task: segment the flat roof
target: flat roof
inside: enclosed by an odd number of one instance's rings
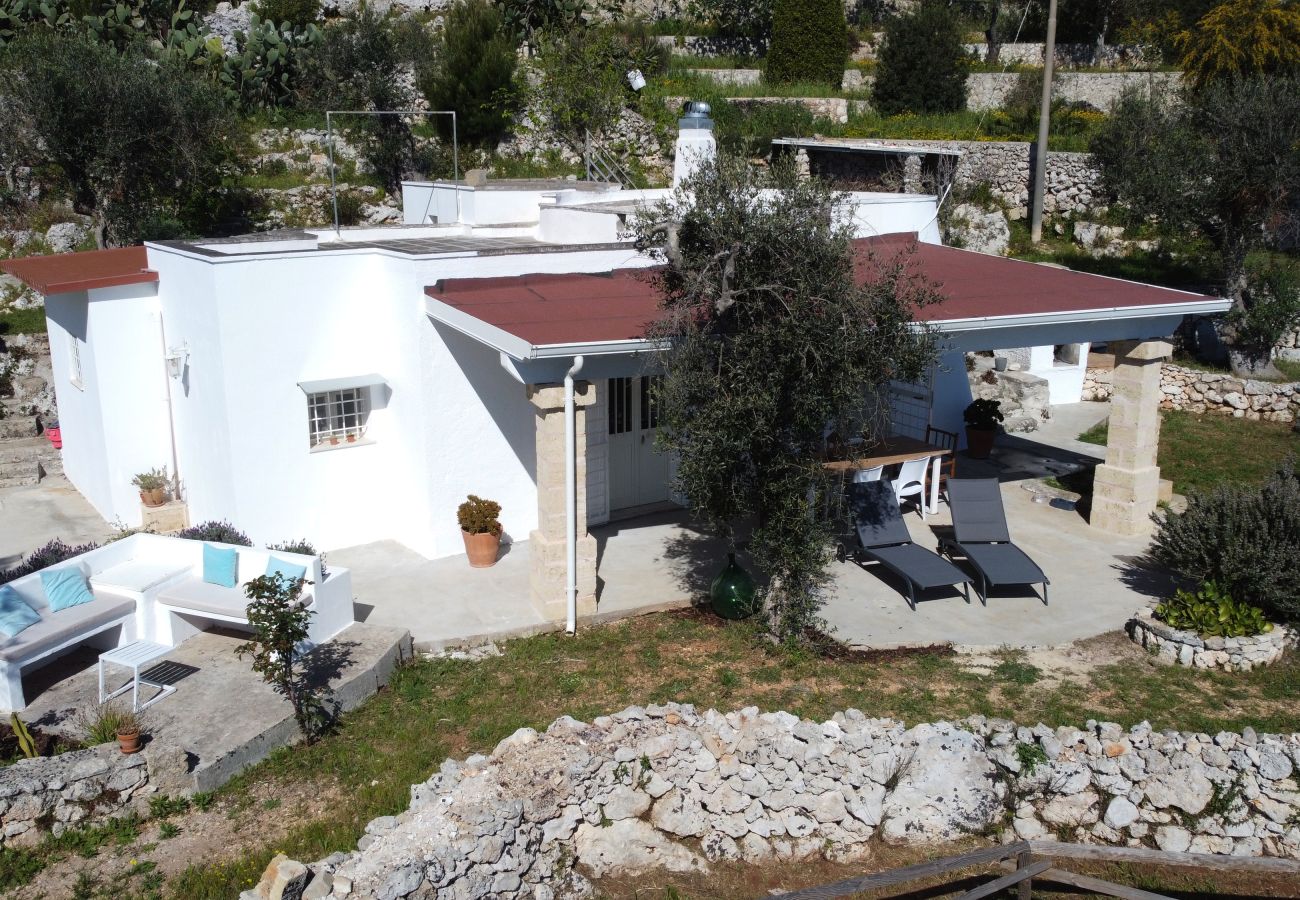
[[[960,156],[965,152],[961,150],[921,144],[893,142],[887,140],[858,138],[774,138],[771,144],[809,149],[819,149],[884,153],[904,153],[922,155],[937,155]]]
[[[158,282],[158,273],[149,270],[146,249],[142,246],[127,247],[92,251],[34,256],[0,261],[0,269],[12,275],[40,294],[47,295],[125,285]]]
[[[917,241],[915,232],[854,240],[855,270],[859,284],[865,284],[886,267],[900,265],[936,284],[945,301],[915,310],[915,321],[965,329],[1223,311],[1231,304],[1224,299]],[[538,348],[644,341],[648,326],[659,316],[660,298],[652,267],[608,272],[451,279],[426,288],[431,315],[514,356],[529,347],[528,355],[538,355]]]

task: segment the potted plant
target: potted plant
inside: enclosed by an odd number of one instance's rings
[[[1004,415],[1000,409],[1000,401],[989,399],[976,399],[964,409],[963,417],[966,425],[967,451],[970,457],[978,459],[987,459],[991,452],[999,425],[1004,419]]]
[[[458,506],[458,520],[461,528],[467,555],[471,566],[476,568],[489,567],[495,564],[499,548],[502,528],[498,518],[501,509],[500,504],[469,494],[467,501]]]
[[[124,754],[134,754],[140,750],[142,723],[138,714],[128,708],[122,708],[118,713],[116,729],[116,738],[118,742],[120,751]]]
[[[165,467],[138,474],[132,479],[132,484],[139,488],[141,501],[145,507],[158,507],[167,502],[167,490],[168,477]]]

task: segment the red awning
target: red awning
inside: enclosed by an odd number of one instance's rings
[[[19,258],[0,262],[0,269],[14,276],[42,295],[46,295],[124,285],[158,282],[158,273],[148,270],[147,250],[142,245],[123,248]]]

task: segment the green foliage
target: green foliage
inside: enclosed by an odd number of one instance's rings
[[[1048,763],[1047,754],[1038,743],[1016,743],[1016,756],[1024,776],[1032,776],[1039,766]]]
[[[843,0],[775,0],[772,22],[772,34],[767,58],[766,79],[775,83],[782,83],[809,80],[838,87],[841,83],[848,54],[847,26]]]
[[[498,519],[501,509],[500,504],[471,494],[466,501],[459,505],[457,512],[458,521],[462,530],[471,534],[500,534],[502,526]]]
[[[118,51],[83,36],[40,30],[32,31],[10,45],[0,62],[1,89],[11,112],[0,137],[0,152],[16,159],[53,162],[64,179],[76,212],[93,216],[97,231],[107,243],[126,244],[144,238],[187,231],[195,223],[204,204],[209,204],[234,160],[238,145],[235,127],[214,84],[170,58],[154,59],[134,48]]]
[[[164,794],[158,794],[149,798],[149,805],[150,815],[154,818],[165,818],[188,811],[192,801],[184,796],[172,796]]]
[[[831,551],[831,525],[821,513],[830,484],[817,458],[828,426],[849,434],[861,425],[868,390],[891,379],[917,376],[934,356],[932,335],[912,329],[913,305],[935,301],[933,288],[907,275],[900,259],[871,266],[864,285],[856,283],[850,231],[832,215],[842,199],[819,181],[802,180],[786,160],[760,172],[741,159],[722,155],[715,165],[702,166],[676,193],[639,217],[634,227],[639,247],[660,249],[668,263],[656,276],[665,300],[652,334],[668,343],[664,378],[655,398],[660,410],[659,446],[680,457],[676,486],[697,514],[727,535],[740,520],[754,519],[750,551],[769,581],[762,592],[773,630],[785,641],[804,642],[819,621]]]
[[[689,17],[695,21],[711,26],[716,34],[726,37],[745,38],[756,42],[766,40],[773,31],[774,0],[687,0],[686,7]]]
[[[72,20],[65,4],[54,0],[0,0],[0,48],[14,39],[25,30],[33,26],[44,26],[50,28],[61,28],[67,26]]]
[[[1229,597],[1248,598],[1271,620],[1291,624],[1300,623],[1300,585],[1295,578],[1300,569],[1300,479],[1293,459],[1285,463],[1262,486],[1222,485],[1210,491],[1192,493],[1185,513],[1168,515],[1159,525],[1152,546],[1153,558],[1187,577],[1214,584]]]
[[[149,491],[167,487],[169,479],[166,467],[152,469],[134,476],[131,483],[142,491]]]
[[[459,140],[469,145],[495,146],[508,130],[518,105],[518,92],[513,82],[517,58],[515,42],[508,30],[504,28],[501,12],[484,0],[460,0],[445,13],[434,62],[421,76],[420,87],[431,109],[456,111]],[[450,117],[440,117],[437,123],[444,136],[451,136]]]
[[[1247,266],[1247,279],[1241,305],[1233,310],[1228,317],[1233,346],[1259,359],[1268,360],[1272,350],[1279,341],[1300,319],[1300,275],[1295,264],[1265,262]]]
[[[1178,34],[1176,40],[1185,77],[1199,87],[1212,82],[1273,75],[1300,75],[1300,11],[1294,4],[1280,0],[1230,0],[1207,13],[1194,27]]]
[[[541,32],[559,32],[572,30],[584,25],[587,8],[585,0],[497,0],[502,23],[512,33],[534,46]]]
[[[95,549],[97,545],[93,542],[82,545],[69,545],[55,538],[29,554],[20,565],[0,572],[0,584],[3,584]]]
[[[267,550],[310,556],[317,556],[321,562],[321,570],[322,578],[327,577],[328,571],[325,564],[326,558],[324,553],[318,553],[313,544],[305,539],[286,541],[267,545]]]
[[[291,104],[297,91],[301,57],[320,37],[321,32],[312,24],[300,28],[287,22],[277,25],[274,21],[263,20],[255,13],[251,15],[248,31],[236,33],[236,50],[224,60],[219,78],[231,97],[245,108],[272,108]]]
[[[968,66],[960,23],[942,0],[922,0],[911,13],[891,20],[886,27],[873,92],[873,103],[876,110],[887,116],[905,112],[924,113],[953,112],[965,108]]]
[[[321,0],[257,0],[255,12],[262,20],[297,29],[304,29],[309,25],[318,21],[321,15]]]
[[[1272,630],[1272,626],[1266,619],[1262,610],[1248,603],[1234,599],[1213,581],[1207,581],[1197,591],[1177,590],[1174,597],[1162,601],[1154,610],[1154,617],[1175,628],[1192,631],[1203,637],[1242,637],[1258,635]]]
[[[1282,229],[1295,215],[1289,198],[1300,188],[1300,83],[1292,79],[1257,78],[1211,82],[1178,102],[1137,91],[1124,94],[1089,146],[1100,171],[1102,188],[1133,222],[1155,221],[1164,235],[1202,236],[1212,243],[1220,259],[1224,292],[1240,301],[1246,287],[1246,257],[1272,233]]]
[[[84,735],[86,744],[92,746],[116,741],[118,734],[140,733],[143,725],[143,717],[129,707],[115,700],[110,700],[103,703],[95,703],[81,709],[74,716],[75,724]]]
[[[177,537],[185,539],[242,546],[252,546],[252,541],[241,531],[228,522],[224,521],[210,520],[181,530],[176,533]]]
[[[968,405],[963,412],[963,418],[966,425],[972,429],[985,431],[996,430],[998,425],[1005,420],[1005,416],[1000,407],[1000,401],[993,399],[977,399]]]
[[[811,136],[826,121],[817,119],[807,107],[799,103],[757,103],[748,105],[723,101],[713,107],[712,117],[715,121],[715,137],[721,151],[751,157],[766,157],[772,149],[771,142],[776,137]]]
[[[251,655],[253,671],[262,676],[263,680],[290,702],[296,722],[307,744],[313,743],[330,724],[331,715],[321,695],[327,687],[313,680],[306,669],[300,648],[308,638],[310,618],[316,614],[300,601],[304,579],[292,579],[276,574],[262,576],[248,582],[243,589],[250,602],[247,608],[248,621],[254,633],[253,639],[236,647],[237,656]]]
[[[17,712],[11,712],[10,727],[18,743],[18,747],[24,758],[31,759],[38,755],[35,741],[28,728],[19,717]]]

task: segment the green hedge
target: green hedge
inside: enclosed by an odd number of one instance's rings
[[[837,87],[841,84],[848,54],[848,37],[843,0],[777,0],[773,10],[772,31],[766,66],[766,76],[769,81],[780,83],[800,81],[816,81]]]

